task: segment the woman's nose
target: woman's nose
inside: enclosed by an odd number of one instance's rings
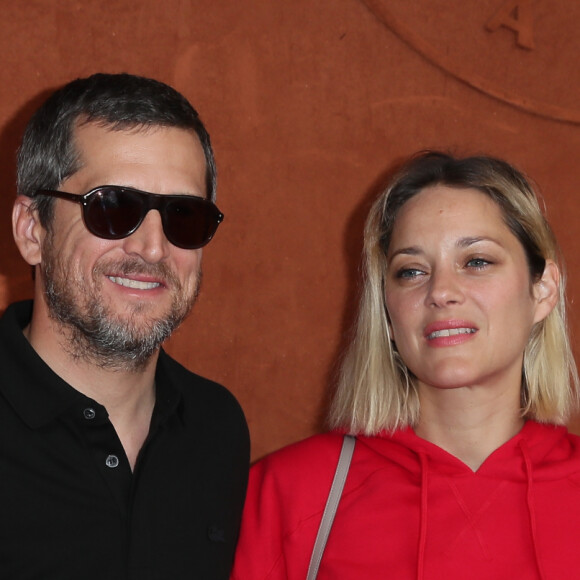
[[[462,288],[459,275],[450,268],[443,270],[435,270],[432,272],[428,287],[428,292],[426,299],[428,306],[443,307],[448,305],[462,302],[464,298],[463,288]]]

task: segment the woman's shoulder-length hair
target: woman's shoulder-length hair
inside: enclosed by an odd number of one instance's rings
[[[408,161],[374,203],[367,219],[364,235],[364,285],[352,341],[343,361],[337,387],[330,410],[329,420],[331,427],[371,435],[383,430],[392,430],[417,424],[420,408],[415,379],[407,368],[390,339],[384,293],[387,251],[398,212],[405,202],[427,187],[438,185],[461,188],[473,188],[486,194],[499,206],[507,225],[523,246],[533,283],[541,278],[547,259],[554,261],[560,270],[559,298],[556,306],[548,316],[533,327],[525,350],[522,374],[521,413],[523,417],[543,422],[558,424],[564,423],[577,402],[578,376],[570,345],[566,320],[565,276],[559,249],[552,231],[540,208],[538,196],[528,181],[520,172],[504,161],[486,156],[458,158],[439,152],[422,152]]]

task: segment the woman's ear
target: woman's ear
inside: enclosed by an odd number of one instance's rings
[[[42,248],[42,244],[46,231],[40,222],[37,210],[33,208],[33,201],[29,196],[18,195],[14,203],[12,215],[13,235],[17,246],[24,260],[34,267],[41,263]]]
[[[541,279],[534,283],[533,289],[533,293],[536,303],[536,308],[534,318],[534,323],[538,322],[546,318],[557,304],[559,298],[560,276],[560,272],[558,267],[554,261],[547,259]]]

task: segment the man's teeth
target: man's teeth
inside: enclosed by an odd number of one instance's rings
[[[150,290],[159,287],[161,283],[155,282],[147,282],[131,279],[119,277],[109,276],[108,278],[114,283],[125,287],[142,290]]]
[[[477,329],[471,328],[454,328],[452,329],[445,329],[433,332],[434,333],[429,334],[428,338],[432,339],[440,337],[445,337],[457,335],[462,334],[468,334],[475,333]]]

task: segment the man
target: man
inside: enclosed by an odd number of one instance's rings
[[[99,74],[72,82],[48,98],[27,126],[18,157],[18,193],[13,212],[13,232],[18,249],[34,270],[34,301],[10,305],[0,322],[0,488],[3,504],[0,514],[0,578],[5,579],[137,580],[227,579],[236,542],[247,479],[250,443],[244,416],[231,394],[222,387],[187,371],[162,351],[161,344],[190,312],[199,288],[202,247],[210,240],[223,216],[214,204],[216,179],[214,159],[208,135],[195,110],[178,92],[159,82],[135,76]]]

